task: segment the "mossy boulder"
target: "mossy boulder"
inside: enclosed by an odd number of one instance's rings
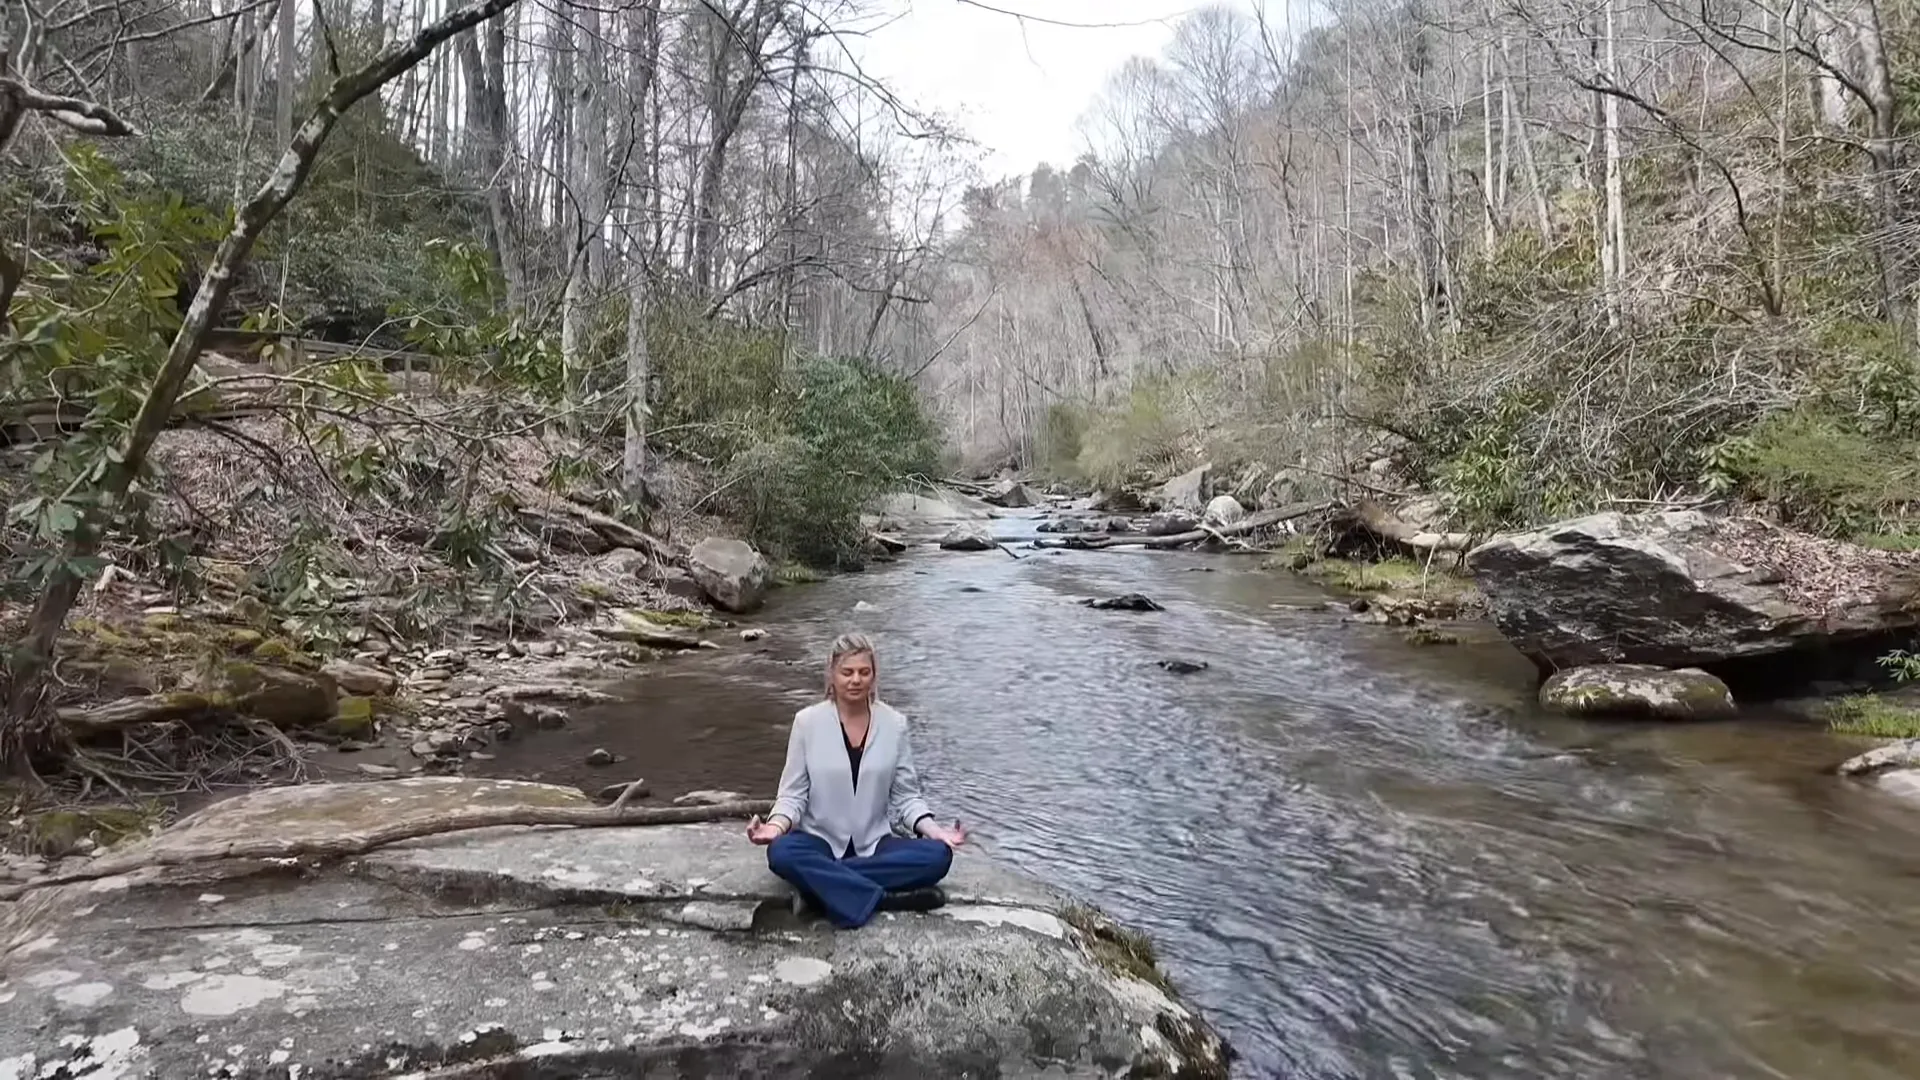
[[[1671,670],[1649,665],[1611,664],[1575,668],[1556,673],[1542,685],[1539,696],[1543,707],[1575,716],[1672,720],[1712,719],[1735,715],[1736,706],[1728,687],[1715,675],[1693,668]]]

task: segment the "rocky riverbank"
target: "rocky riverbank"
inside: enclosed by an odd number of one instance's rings
[[[237,863],[216,856],[265,834],[294,846],[487,808],[588,806],[579,791],[537,784],[425,777],[372,783],[278,788],[214,804],[149,842],[146,851],[173,864],[33,893],[0,914],[0,1075],[170,1077],[570,1076],[664,1069],[679,1075],[835,1075],[936,1077],[994,1075],[1225,1077],[1228,1050],[1208,1025],[1180,1002],[1144,942],[1097,914],[971,850],[957,859],[946,906],[928,915],[887,915],[858,932],[835,932],[793,910],[791,894],[732,822],[605,829],[504,828],[446,834],[380,848],[344,863],[311,865],[294,858]]]

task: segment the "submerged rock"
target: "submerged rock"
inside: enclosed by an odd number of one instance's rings
[[[1583,667],[1555,673],[1540,689],[1539,697],[1543,707],[1582,717],[1637,717],[1672,720],[1720,718],[1734,715],[1737,709],[1728,687],[1718,678],[1700,669],[1670,670],[1648,665],[1611,664]]]
[[[1494,538],[1467,554],[1467,563],[1501,632],[1523,653],[1547,670],[1603,663],[1643,663],[1669,667],[1701,666],[1878,636],[1920,624],[1920,556],[1875,551],[1793,532],[1749,519],[1716,519],[1693,510],[1640,514],[1604,513]]]
[[[1080,603],[1098,610],[1114,610],[1148,612],[1164,610],[1163,606],[1149,597],[1139,593],[1131,593],[1108,598],[1084,599]]]
[[[714,604],[731,613],[749,613],[760,608],[772,580],[771,567],[758,551],[744,541],[710,537],[696,544],[687,554],[687,568],[694,581]]]
[[[0,914],[0,971],[11,997],[0,1013],[0,1044],[24,1075],[538,1077],[636,1075],[769,1076],[1168,1076],[1225,1078],[1229,1051],[1204,1021],[1181,1003],[1139,939],[971,849],[958,856],[938,912],[885,914],[858,931],[837,932],[791,913],[791,889],[767,871],[764,850],[745,843],[739,822],[607,829],[508,828],[442,835],[391,846],[302,878],[278,874],[166,885],[145,875],[34,893]],[[265,832],[310,838],[417,820],[475,805],[578,805],[580,792],[535,783],[420,778],[268,791],[213,805],[152,842],[178,854]]]

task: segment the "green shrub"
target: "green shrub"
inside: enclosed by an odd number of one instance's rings
[[[1806,406],[1767,417],[1745,434],[1723,441],[1708,452],[1707,478],[1714,488],[1775,504],[1792,523],[1829,535],[1848,536],[1874,532],[1899,507],[1920,500],[1920,468],[1915,465],[1915,444],[1864,434],[1834,416]]]
[[[1049,406],[1043,418],[1039,447],[1040,460],[1036,463],[1045,474],[1066,479],[1078,478],[1081,470],[1080,459],[1090,415],[1086,407],[1074,403],[1059,402]]]
[[[1195,388],[1190,382],[1163,376],[1137,380],[1117,406],[1094,413],[1084,429],[1078,462],[1083,476],[1102,486],[1119,486],[1148,474],[1172,471],[1186,458],[1185,442],[1198,426],[1198,410],[1192,406]]]
[[[727,487],[732,507],[750,539],[776,557],[822,566],[858,565],[865,545],[860,512],[873,497],[894,487],[911,474],[930,472],[936,466],[940,441],[908,382],[851,359],[815,358],[803,361],[779,396],[791,408],[755,428],[759,437],[727,462]]]

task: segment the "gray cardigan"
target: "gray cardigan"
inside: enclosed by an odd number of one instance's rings
[[[772,814],[785,816],[794,826],[826,841],[839,858],[852,846],[856,855],[869,856],[894,825],[909,835],[918,819],[932,812],[920,792],[904,716],[889,706],[874,701],[870,729],[860,763],[860,783],[856,789],[836,706],[830,699],[800,710],[795,716]]]

